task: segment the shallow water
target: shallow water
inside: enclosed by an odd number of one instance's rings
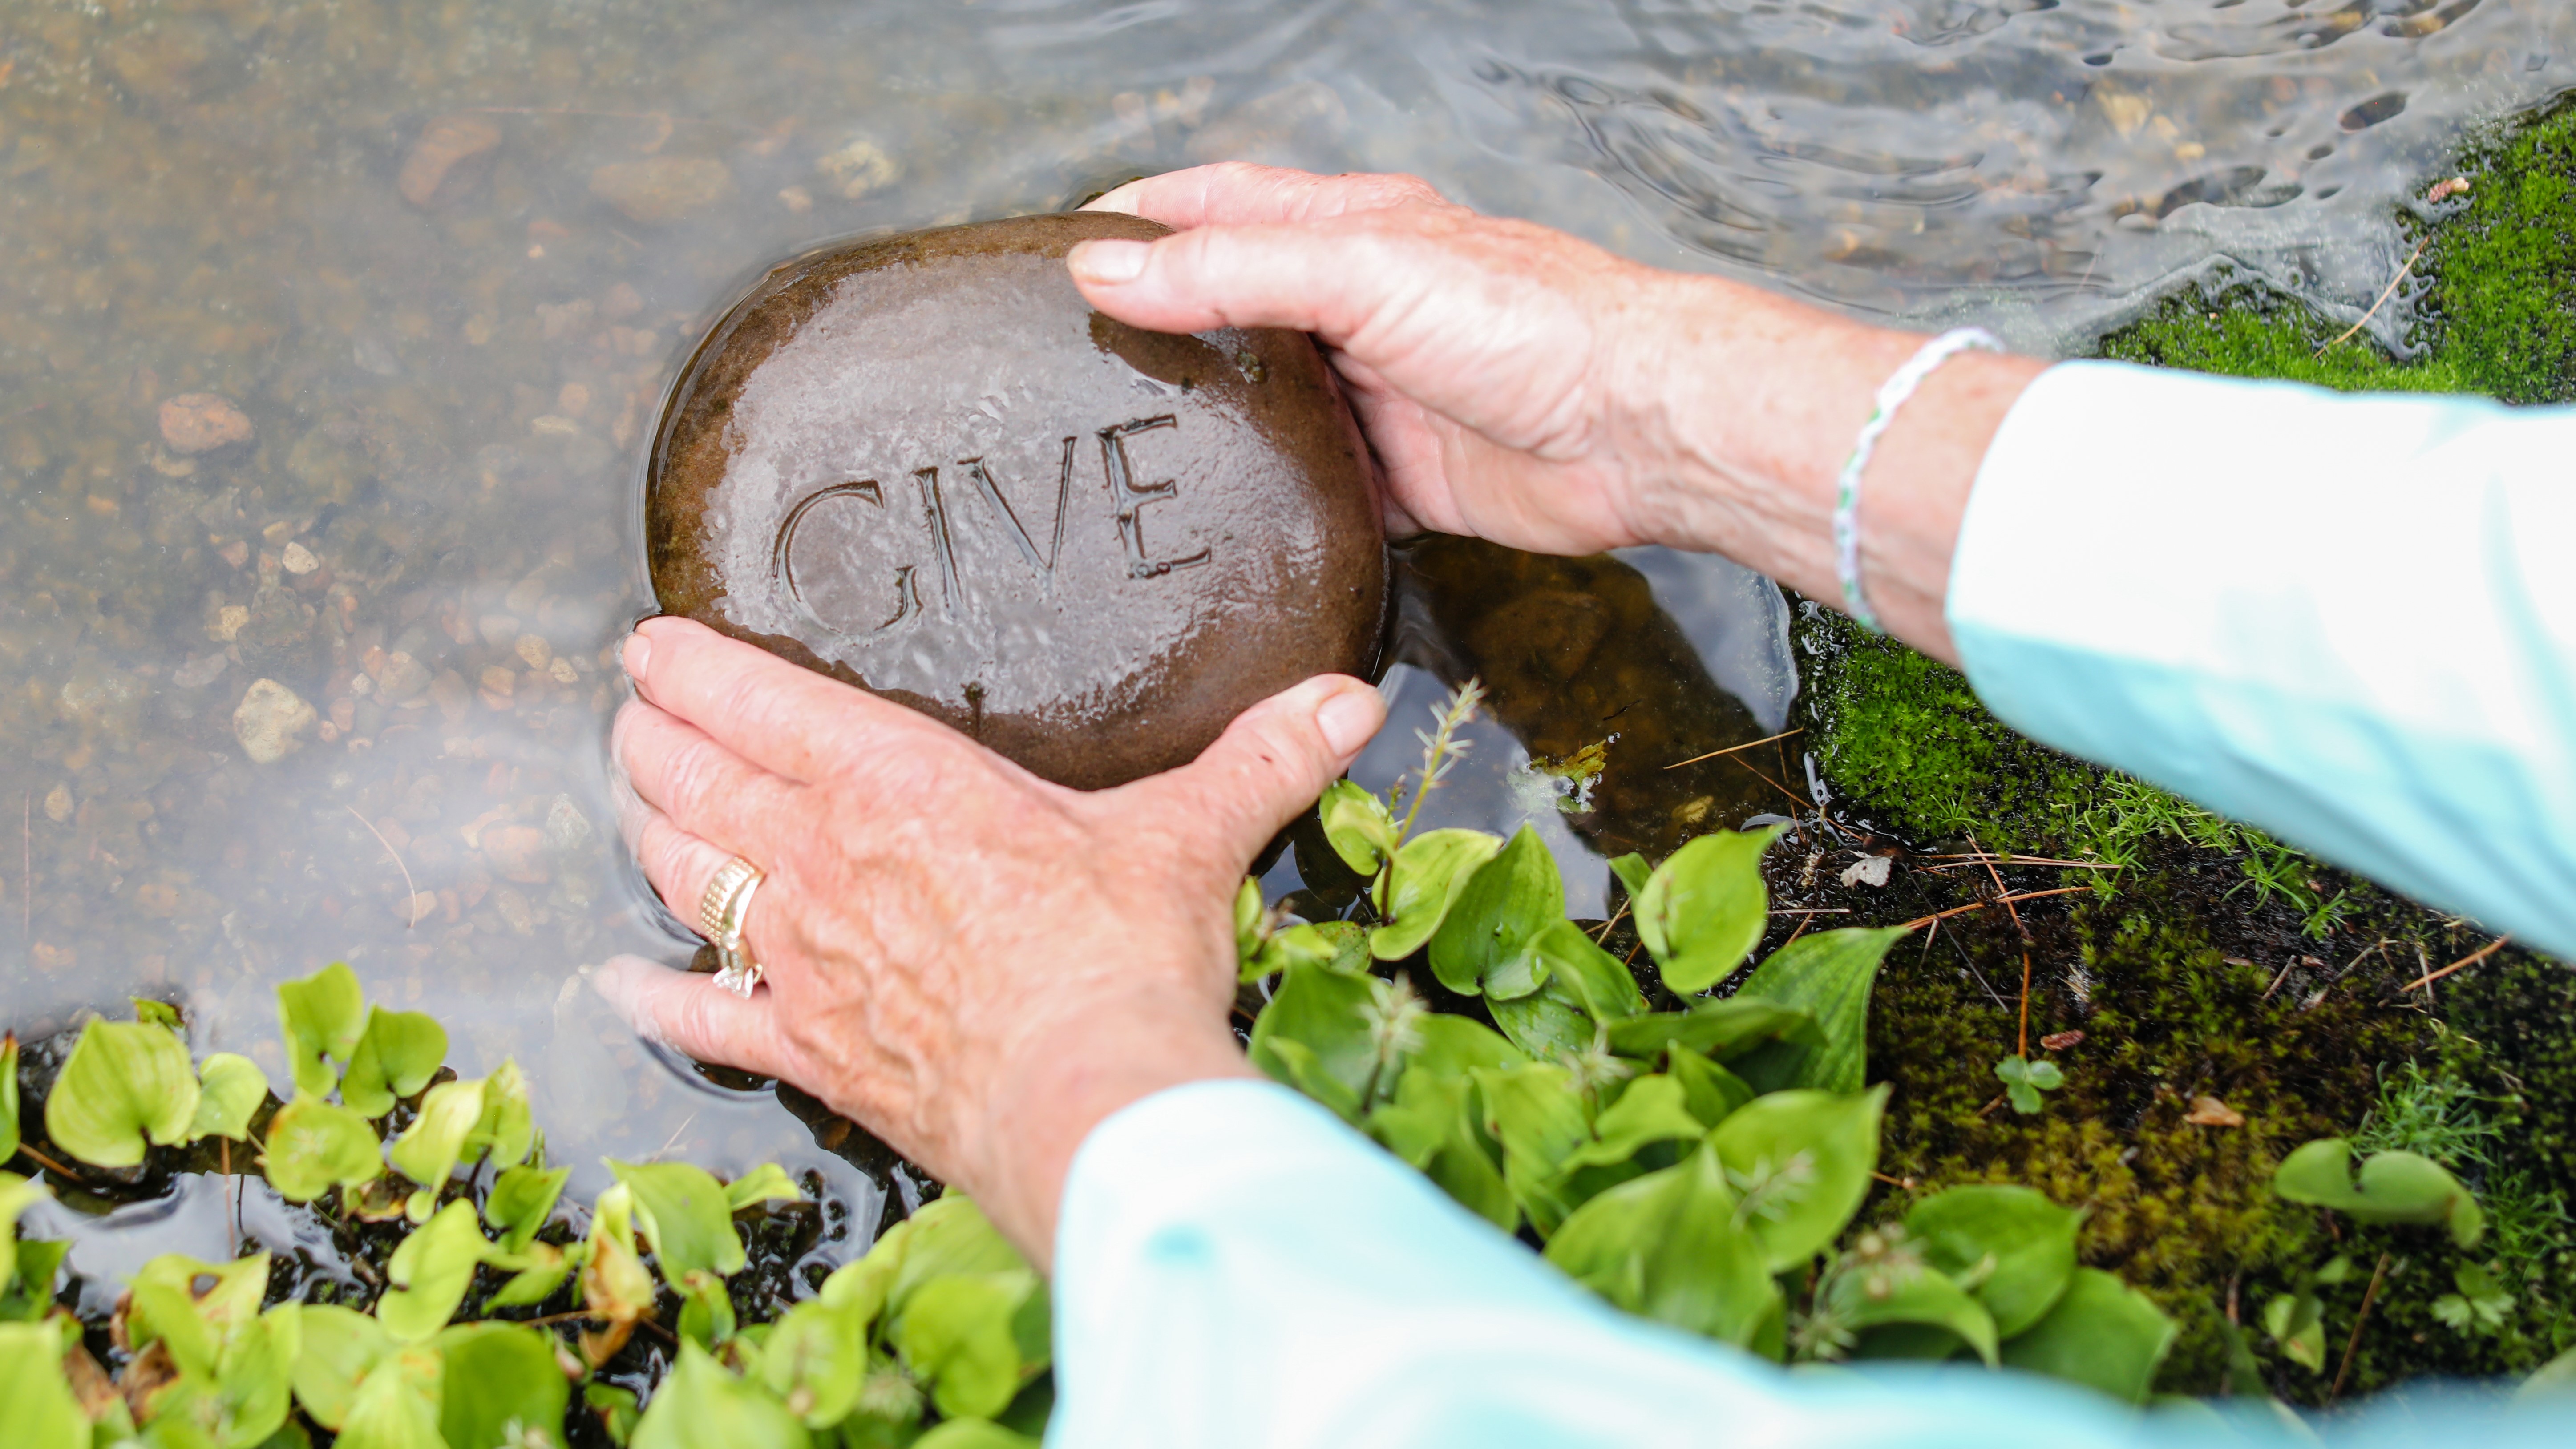
[[[1461,200],[1562,225],[1647,261],[1765,278],[1863,313],[1982,316],[2039,345],[2066,345],[2169,276],[2228,256],[2358,311],[2395,267],[2391,208],[2471,118],[2540,98],[2570,79],[2576,8],[2549,0],[2376,0],[2118,5],[2099,0],[1583,3],[858,5],[15,0],[0,25],[0,569],[0,812],[22,815],[19,850],[0,845],[0,1018],[37,1032],[138,991],[185,1001],[201,1048],[248,1051],[281,1080],[270,985],[345,957],[381,999],[441,1015],[469,1075],[516,1054],[579,1194],[598,1190],[601,1154],[818,1168],[869,1222],[889,1181],[883,1155],[826,1117],[661,1064],[606,1016],[582,976],[614,951],[690,956],[615,845],[602,765],[617,636],[650,606],[637,535],[639,456],[664,386],[705,318],[763,263],[833,235],[1058,208],[1129,175],[1219,157],[1418,171]],[[1580,908],[1601,898],[1601,852],[1646,847],[1805,788],[1793,744],[1675,772],[1665,764],[1776,730],[1794,686],[1778,597],[1722,564],[1653,553],[1582,566],[1434,551],[1416,558],[1397,674],[1398,723],[1357,772],[1381,785],[1410,763],[1423,705],[1466,671],[1499,684],[1499,720],[1437,810],[1441,824],[1542,820]],[[203,389],[237,402],[253,439],[192,458],[164,444],[161,401]],[[234,716],[255,679],[276,680],[316,712],[282,760],[248,759]],[[1587,787],[1546,767],[1607,737],[1609,769]]]

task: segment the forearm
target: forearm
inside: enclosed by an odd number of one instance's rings
[[[1619,344],[1614,400],[1642,445],[1632,478],[1633,514],[1651,542],[1723,553],[1817,600],[1840,599],[1831,526],[1839,474],[1873,406],[1876,391],[1928,340],[1919,334],[1872,327],[1723,279],[1655,274],[1663,305],[1635,310]],[[2031,359],[1970,352],[1943,364],[1896,417],[1867,472],[1860,511],[1862,576],[1868,598],[1890,632],[1937,658],[1957,662],[1943,611],[1961,516],[1985,452],[2014,402],[2048,364]]]

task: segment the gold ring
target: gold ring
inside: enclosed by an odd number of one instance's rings
[[[715,977],[716,984],[747,1000],[762,980],[763,971],[744,946],[744,934],[750,902],[764,879],[762,872],[748,861],[738,856],[730,858],[713,876],[701,896],[698,915],[700,933],[717,946],[720,968]]]

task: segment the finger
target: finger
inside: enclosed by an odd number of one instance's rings
[[[667,1045],[696,1060],[726,1065],[766,1076],[779,1077],[789,1075],[789,1054],[775,1019],[776,995],[762,992],[746,1000],[719,986],[706,974],[677,971],[629,955],[612,959],[591,975],[593,986],[638,1035]]]
[[[637,798],[693,832],[738,851],[769,844],[782,824],[801,818],[805,788],[746,760],[692,724],[639,699],[620,708],[613,735],[613,749]]]
[[[1179,230],[1209,225],[1300,221],[1416,202],[1439,203],[1444,199],[1425,181],[1409,175],[1356,173],[1331,176],[1240,162],[1222,162],[1135,180],[1113,189],[1081,208],[1136,214]]]
[[[949,747],[963,742],[960,736],[924,716],[717,633],[691,620],[665,616],[641,622],[625,646],[624,663],[641,696],[692,725],[747,760],[799,784],[816,781],[860,753]]]
[[[1107,792],[1111,808],[1135,811],[1140,818],[1207,822],[1226,872],[1234,871],[1288,822],[1312,804],[1331,781],[1339,777],[1384,722],[1384,704],[1374,687],[1347,675],[1316,676],[1247,710],[1190,765]]]
[[[1425,293],[1445,275],[1437,259],[1400,231],[1379,227],[1291,222],[1212,225],[1181,231],[1152,242],[1100,238],[1075,244],[1066,258],[1072,277],[1091,304],[1120,321],[1155,332],[1199,332],[1222,326],[1287,328],[1315,333],[1329,345],[1345,348],[1378,311],[1404,293]]]

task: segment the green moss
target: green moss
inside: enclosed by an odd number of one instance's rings
[[[2022,1181],[2090,1209],[2081,1251],[2153,1293],[2184,1328],[2163,1386],[2212,1393],[2225,1378],[2231,1306],[2273,1390],[2292,1401],[2323,1402],[2375,1267],[2387,1265],[2353,1359],[2347,1395],[2419,1376],[2522,1373],[2576,1338],[2576,970],[2509,948],[2427,994],[2406,985],[2426,968],[2469,955],[2485,938],[2154,790],[2024,740],[1986,714],[1958,673],[1811,607],[1799,628],[1809,668],[1808,742],[1848,816],[1922,845],[1973,839],[1990,849],[2121,863],[2116,876],[2006,871],[2016,891],[2091,880],[2097,891],[2021,907],[2028,940],[1992,909],[1957,916],[1921,948],[1899,950],[1882,976],[1873,1014],[1872,1067],[1893,1084],[1884,1170],[1929,1190],[1958,1181]],[[2108,358],[2349,389],[2480,393],[2523,404],[2576,398],[2576,104],[2473,140],[2459,165],[2472,187],[2422,227],[2411,361],[2400,361],[2301,304],[2241,282],[2167,301],[2102,344]],[[2393,1130],[2404,1091],[2451,1092],[2476,1151],[2449,1150],[2497,1226],[2473,1254],[2428,1229],[2365,1229],[2273,1198],[2269,1175],[2282,1154],[2313,1137]],[[2332,1349],[2322,1375],[2288,1362],[2259,1330],[2264,1304],[2338,1251],[2361,1270],[2324,1296]],[[2030,1038],[2079,1029],[2084,1039],[2054,1053],[2070,1080],[2031,1118],[2002,1107],[1988,1065],[2019,1047],[2018,992],[2027,952],[2032,974]],[[2517,1297],[2504,1323],[2461,1330],[2435,1311],[2468,1263],[2491,1268]],[[1977,873],[1923,873],[1926,912],[1976,898]],[[2241,1128],[2188,1121],[2203,1095],[2244,1116]]]

